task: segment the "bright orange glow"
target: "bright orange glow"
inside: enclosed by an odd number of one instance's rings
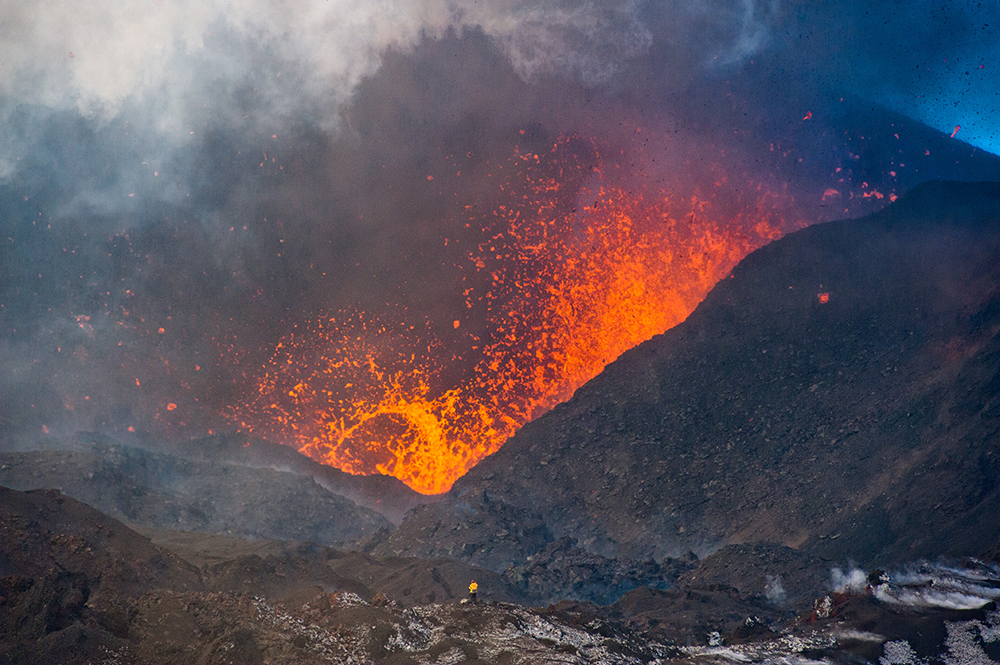
[[[565,146],[557,142],[549,155],[514,155],[521,168],[516,193],[486,220],[477,220],[483,235],[464,268],[470,280],[455,287],[465,294],[467,311],[482,315],[481,329],[465,318],[449,343],[432,335],[432,321],[415,320],[409,310],[378,316],[358,311],[324,317],[287,335],[277,346],[245,401],[234,406],[228,416],[245,429],[290,444],[317,460],[355,474],[389,473],[424,494],[446,491],[465,472],[504,443],[520,427],[568,397],[623,352],[683,321],[716,283],[749,252],[786,232],[774,197],[761,190],[754,192],[753,213],[723,213],[712,194],[645,192],[604,185],[599,171],[580,170],[589,184],[567,204],[560,163]],[[441,328],[456,332],[460,322],[449,315]],[[467,288],[469,284],[485,284],[486,289]]]
[[[827,292],[822,292],[817,295],[819,303],[824,304],[828,303],[830,299],[830,294]]]

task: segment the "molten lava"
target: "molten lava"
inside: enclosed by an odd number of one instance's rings
[[[326,316],[292,331],[277,346],[246,401],[235,406],[229,416],[248,431],[291,444],[314,459],[355,474],[391,474],[423,494],[443,492],[476,463],[496,450],[520,427],[566,398],[623,352],[683,321],[719,279],[749,252],[786,232],[774,196],[754,191],[753,215],[725,213],[710,194],[632,191],[608,185],[598,169],[590,166],[570,177],[571,161],[566,159],[568,141],[560,141],[546,155],[517,153],[512,161],[519,165],[515,191],[489,218],[476,220],[482,236],[464,266],[468,279],[455,286],[465,295],[467,312],[448,315],[445,325],[459,341],[436,339],[428,320],[401,309],[377,315],[358,311]]]

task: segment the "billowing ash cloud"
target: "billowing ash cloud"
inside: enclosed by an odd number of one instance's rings
[[[787,226],[862,213],[928,177],[1000,178],[995,159],[959,139],[993,135],[997,10],[952,2],[944,15],[934,3],[818,3],[769,0],[574,1],[570,0],[260,1],[135,0],[110,3],[0,0],[0,431],[33,438],[61,427],[147,430],[166,437],[226,425],[219,413],[241,399],[281,339],[320,320],[359,310],[452,348],[473,349],[485,334],[490,271],[471,267],[483,230],[524,200],[526,163],[531,162],[533,185],[551,179],[549,207],[569,217],[594,206],[603,187],[658,201],[707,201],[745,237],[767,196]]]
[[[975,2],[941,3],[806,3],[753,0],[623,2],[423,0],[411,3],[298,0],[285,3],[165,0],[78,4],[55,0],[27,3],[5,0],[0,6],[0,88],[4,151],[0,157],[0,177],[13,178],[29,155],[50,152],[53,159],[66,157],[54,132],[105,132],[116,121],[128,123],[129,137],[107,158],[123,165],[128,157],[168,165],[178,147],[191,147],[207,126],[284,134],[290,125],[306,123],[325,131],[335,130],[360,81],[377,73],[387,51],[409,53],[422,42],[443,37],[448,31],[481,30],[522,80],[536,83],[557,76],[631,95],[658,94],[645,111],[686,105],[684,98],[727,94],[720,81],[753,77],[753,72],[739,72],[760,55],[768,67],[758,103],[780,104],[798,95],[848,93],[893,109],[945,132],[961,125],[959,136],[988,149],[995,144],[999,9]],[[119,173],[115,185],[92,176],[81,201],[97,204],[98,191],[114,196],[141,183]],[[188,193],[177,184],[157,190],[162,198]]]
[[[610,78],[623,62],[649,48],[650,34],[637,16],[637,2],[601,4],[564,2],[489,2],[426,0],[403,3],[388,1],[364,3],[299,0],[284,3],[218,1],[138,0],[116,3],[75,3],[59,0],[25,3],[7,0],[0,7],[4,19],[0,47],[0,87],[8,129],[2,174],[10,176],[24,150],[35,147],[17,112],[74,112],[97,127],[127,117],[141,137],[169,145],[185,144],[184,137],[212,122],[239,127],[280,128],[292,118],[305,116],[324,130],[337,127],[341,107],[364,77],[375,74],[387,49],[407,52],[422,40],[440,38],[447,29],[478,28],[494,39],[520,75],[529,78],[555,73],[571,73],[591,82]]]

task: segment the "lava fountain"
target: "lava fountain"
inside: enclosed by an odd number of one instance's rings
[[[780,197],[759,187],[746,194],[736,214],[716,197],[719,183],[683,194],[615,184],[602,171],[602,159],[580,160],[575,149],[581,139],[570,137],[555,142],[546,154],[515,152],[511,159],[517,175],[506,183],[504,202],[486,216],[470,212],[469,225],[477,237],[461,268],[465,277],[455,285],[464,294],[466,310],[447,322],[461,335],[444,340],[433,334],[428,320],[401,306],[376,313],[362,309],[318,316],[311,324],[297,326],[277,344],[242,401],[231,408],[228,417],[245,430],[293,446],[314,459],[354,474],[392,474],[420,493],[442,493],[477,462],[498,449],[518,428],[565,399],[623,352],[683,321],[719,279],[749,252],[795,227],[782,219]]]

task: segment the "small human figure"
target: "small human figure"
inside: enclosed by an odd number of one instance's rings
[[[469,586],[469,595],[471,603],[475,603],[477,598],[478,585],[473,579]]]

